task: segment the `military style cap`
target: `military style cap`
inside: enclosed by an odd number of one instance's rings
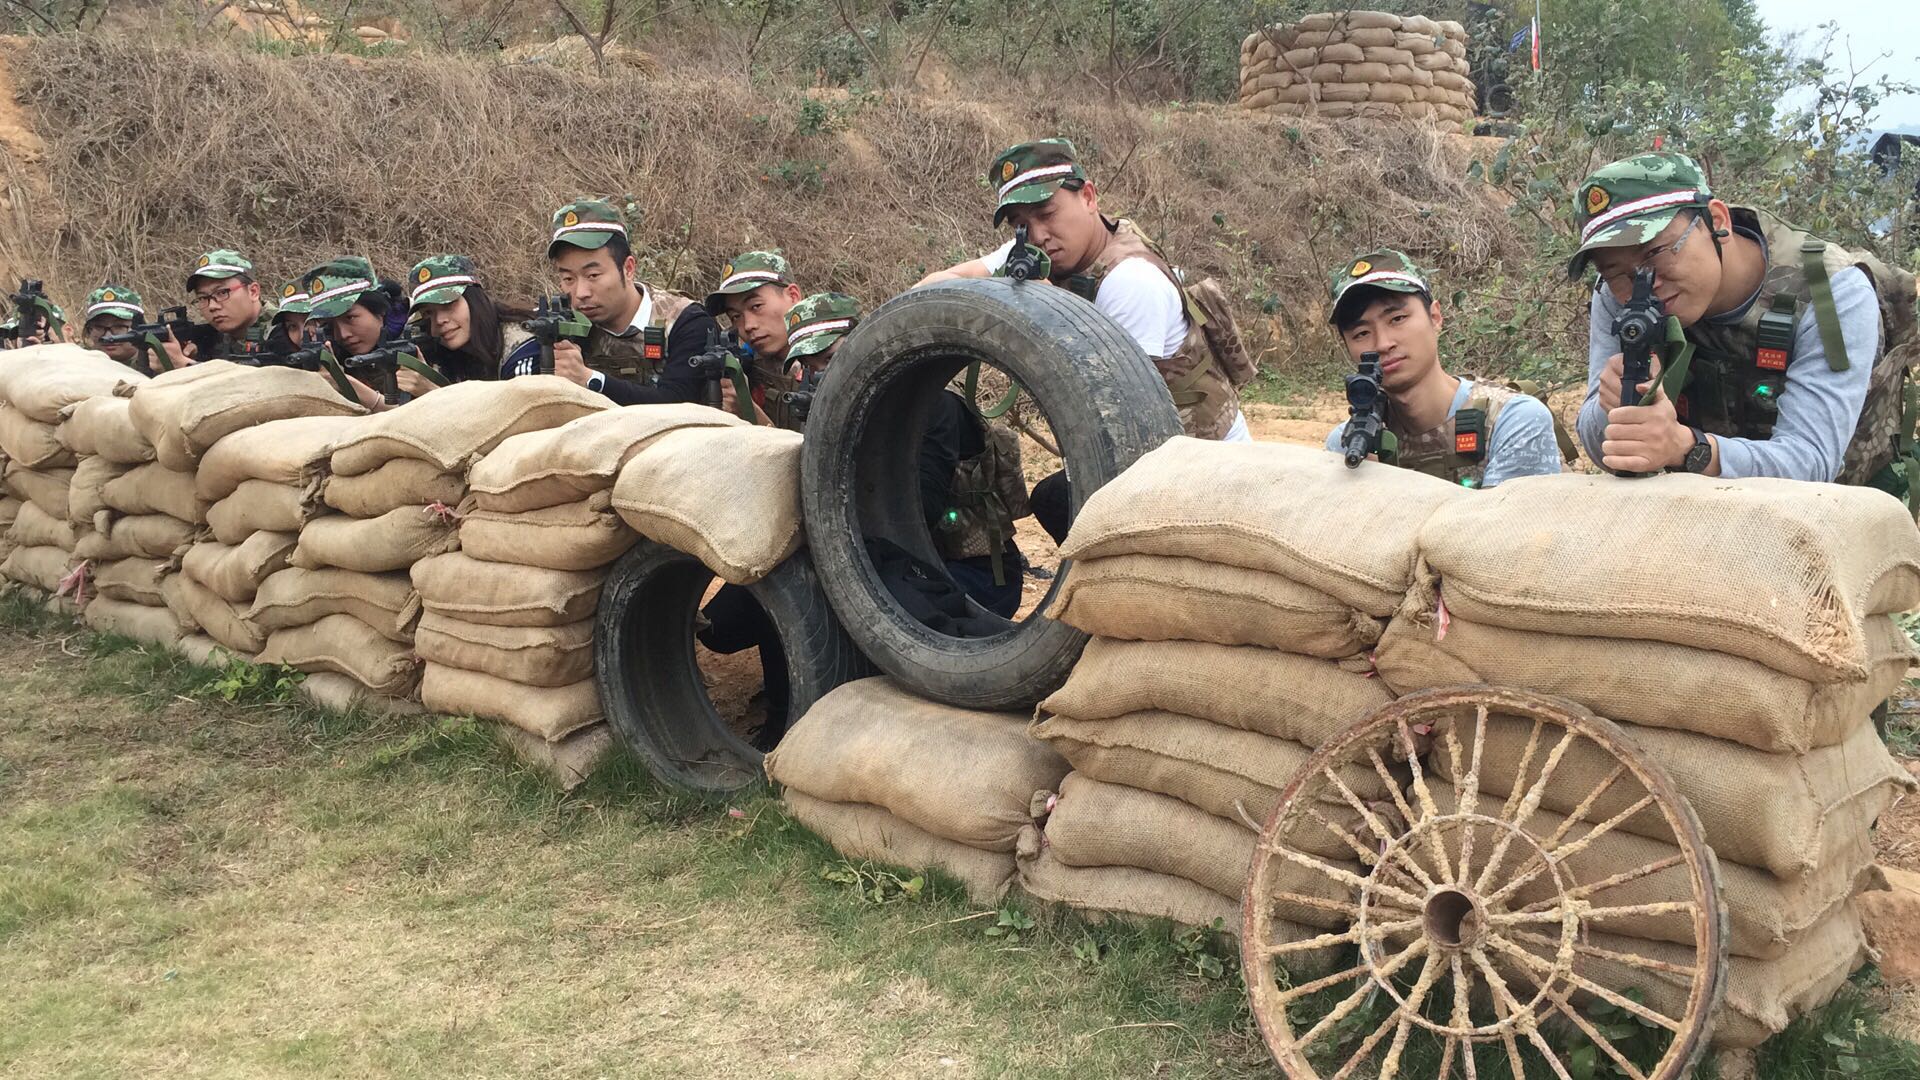
[[[797,302],[788,313],[786,321],[788,340],[787,360],[797,360],[824,351],[853,329],[860,320],[859,302],[851,296],[831,292],[811,295]]]
[[[594,250],[603,247],[616,235],[624,237],[627,232],[618,210],[607,200],[583,199],[571,202],[555,211],[552,218],[552,230],[548,253],[551,258],[557,245],[564,243],[587,250]]]
[[[743,294],[767,284],[787,285],[791,283],[789,264],[777,251],[750,251],[738,255],[723,268],[721,281],[705,299],[702,305],[713,314],[721,312],[725,296]]]
[[[102,315],[122,317],[138,321],[145,316],[142,299],[137,292],[121,285],[107,284],[88,293],[83,318],[83,323]]]
[[[253,264],[239,252],[231,249],[216,249],[201,255],[197,260],[187,279],[187,287],[191,289],[194,278],[206,278],[212,280],[222,280],[241,275],[252,275],[254,268]]]
[[[1342,300],[1355,288],[1364,286],[1402,293],[1432,293],[1425,272],[1406,254],[1394,249],[1378,249],[1360,255],[1335,267],[1329,274],[1330,296],[1329,322],[1337,322],[1342,310]]]
[[[1068,139],[1051,138],[1017,145],[1001,153],[994,161],[988,173],[988,182],[997,189],[998,199],[994,220],[996,226],[1001,225],[1007,211],[1013,206],[1039,203],[1048,200],[1064,181],[1072,179],[1085,180],[1086,176],[1077,159],[1077,150]]]
[[[280,293],[276,317],[282,314],[293,314],[306,315],[311,313],[311,294],[308,288],[308,279],[304,277],[283,285]]]
[[[309,272],[305,284],[309,295],[310,315],[315,318],[328,319],[337,317],[347,312],[362,294],[377,287],[378,279],[369,261],[359,256],[347,256],[330,261]]]
[[[1569,276],[1577,278],[1583,273],[1589,253],[1600,248],[1637,246],[1652,241],[1684,208],[1705,206],[1713,199],[1704,172],[1694,160],[1683,154],[1664,152],[1643,154],[1606,165],[1587,178],[1577,193],[1575,211],[1581,246],[1568,265]]]
[[[416,264],[409,273],[408,284],[411,305],[448,303],[463,294],[468,287],[479,284],[476,264],[470,259],[462,255],[446,254],[428,257]]]

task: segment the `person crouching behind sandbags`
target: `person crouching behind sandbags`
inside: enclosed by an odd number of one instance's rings
[[[272,326],[267,335],[267,352],[288,352],[320,342],[319,327],[311,322],[311,297],[307,290],[307,277],[283,285],[277,307],[272,318]]]
[[[134,324],[146,321],[142,299],[138,293],[123,286],[109,283],[87,295],[83,316],[83,342],[87,348],[99,351],[116,361],[149,375],[156,374],[145,362],[140,347],[130,342],[106,343],[103,338],[128,333]]]
[[[421,345],[421,358],[452,382],[507,379],[521,366],[539,361],[540,344],[521,324],[534,314],[529,308],[496,302],[480,281],[475,263],[463,255],[434,255],[417,263],[409,272],[409,302],[415,319],[428,333]],[[401,390],[418,397],[436,388],[429,378],[402,368],[395,378]]]
[[[1516,388],[1449,374],[1439,360],[1439,338],[1444,318],[1424,273],[1404,252],[1381,248],[1337,265],[1330,273],[1330,320],[1347,352],[1357,362],[1367,353],[1378,354],[1381,388],[1387,399],[1387,430],[1394,438],[1376,455],[1380,460],[1473,488],[1491,487],[1516,476],[1560,473],[1563,454],[1571,462],[1574,449],[1543,402]],[[1342,452],[1349,424],[1343,422],[1327,437],[1327,449]]]
[[[787,260],[776,251],[749,251],[735,257],[722,270],[720,281],[704,300],[704,307],[717,318],[725,317],[736,345],[747,352],[747,375],[756,410],[773,426],[796,431],[805,430],[805,408],[795,403],[811,399],[794,396],[811,392],[806,370],[788,357],[787,315],[805,295],[791,277]],[[722,381],[723,409],[734,410],[731,381]]]
[[[343,256],[314,269],[308,276],[310,320],[318,324],[333,355],[343,364],[404,340],[410,309],[400,284],[378,278],[368,260],[357,256]],[[358,401],[374,412],[392,408],[384,393],[356,377],[347,376]]]

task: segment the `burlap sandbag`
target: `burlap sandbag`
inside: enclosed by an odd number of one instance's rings
[[[571,790],[588,780],[602,763],[624,752],[607,723],[598,723],[576,731],[557,741],[546,741],[509,724],[489,723],[489,727],[498,741],[509,749],[518,761],[558,785],[563,792]]]
[[[417,560],[459,548],[458,530],[448,514],[434,513],[420,507],[407,506],[396,509],[376,518],[362,520],[342,515],[327,515],[310,520],[300,529],[298,545],[289,565],[309,569],[335,568],[371,573],[408,570]]]
[[[475,559],[501,563],[512,563],[565,571],[587,571],[602,567],[623,555],[637,540],[637,536],[621,517],[612,512],[612,493],[603,492],[578,502],[521,513],[503,513],[473,510],[461,519],[459,547]]]
[[[1416,99],[1413,87],[1396,82],[1381,82],[1374,85],[1371,92],[1369,103],[1401,105],[1413,103]]]
[[[374,415],[336,446],[330,463],[335,476],[351,476],[367,472],[395,458],[408,457],[432,463],[443,472],[465,472],[470,464],[516,433],[559,426],[577,417],[614,407],[608,399],[558,376],[534,375],[501,382],[475,381],[444,387],[396,409]]]
[[[189,548],[183,557],[182,572],[234,605],[250,606],[261,583],[268,577],[287,567],[287,560],[297,544],[297,534],[282,532],[256,532],[239,545],[229,545],[213,541],[202,541]]]
[[[1315,88],[1305,84],[1297,83],[1286,88],[1273,92],[1275,103],[1287,105],[1304,104],[1311,101]]]
[[[376,693],[391,697],[407,697],[417,681],[419,669],[411,650],[405,645],[391,641],[349,614],[331,614],[309,625],[276,630],[268,637],[258,659],[261,664],[279,663],[304,671],[328,671],[347,676]]]
[[[33,361],[0,374],[0,397],[31,420],[46,424],[59,423],[63,409],[92,397],[112,394],[117,385],[145,383],[145,376],[101,353],[72,344],[56,343],[38,347]]]
[[[115,599],[103,595],[91,599],[83,610],[83,618],[87,625],[98,632],[116,634],[139,641],[171,649],[177,647],[183,635],[179,622],[169,609]]]
[[[151,607],[166,607],[166,602],[162,587],[163,580],[170,572],[170,560],[150,558],[125,558],[94,564],[91,573],[93,586],[100,596]]]
[[[1365,28],[1350,28],[1345,36],[1347,42],[1365,49],[1395,46],[1400,31],[1396,28],[1367,27]]]
[[[1361,46],[1344,42],[1326,44],[1318,50],[1317,63],[1357,63],[1362,60],[1363,54]]]
[[[131,400],[120,396],[101,396],[88,398],[68,408],[56,433],[61,441],[80,455],[97,455],[117,464],[134,465],[154,460],[153,446],[133,426],[129,414]]]
[[[0,450],[9,459],[30,467],[72,467],[77,461],[75,453],[56,438],[54,425],[33,420],[4,401],[0,401]]]
[[[225,646],[205,634],[190,631],[186,636],[182,637],[177,647],[180,655],[193,664],[205,668],[222,669],[236,661],[254,663],[253,654],[236,651]]]
[[[109,514],[102,515],[106,520],[106,528],[95,530],[79,537],[75,547],[75,554],[80,558],[97,561],[131,558],[166,559],[177,553],[194,538],[194,525],[164,514],[152,514],[118,517]]]
[[[700,559],[709,569],[732,584],[748,584],[767,576],[803,543],[800,513],[800,434],[765,427],[688,428],[663,435],[636,454],[622,470],[613,492],[613,505],[636,532]]]
[[[465,552],[453,552],[418,561],[411,569],[411,578],[425,609],[470,623],[507,627],[554,627],[593,618],[605,576],[599,571],[561,571],[475,559]]]
[[[1268,108],[1278,100],[1280,91],[1274,90],[1262,90],[1242,100],[1241,105],[1246,108],[1256,110]]]
[[[1335,597],[1347,606],[1384,619],[1395,611],[1412,584],[1421,523],[1436,509],[1467,494],[1459,486],[1409,470],[1369,462],[1349,471],[1340,457],[1321,448],[1274,443],[1224,443],[1181,436],[1148,453],[1087,500],[1059,554],[1077,560],[1132,553],[1178,556],[1275,573]]]
[[[1875,489],[1764,478],[1729,480],[1673,473],[1624,483],[1609,475],[1565,474],[1531,478],[1455,501],[1429,517],[1419,535],[1420,553],[1432,575],[1444,578],[1443,599],[1452,615],[1513,629],[1668,642],[1746,657],[1797,677],[1818,681],[1866,678],[1869,673],[1866,616],[1920,607],[1920,534],[1901,501]],[[1683,575],[1647,573],[1647,554],[1677,547],[1693,553]],[[1416,610],[1436,610],[1424,595],[1410,600]],[[1567,543],[1572,535],[1592,542]]]
[[[1254,645],[1307,655],[1336,659],[1367,651],[1380,637],[1383,623],[1305,585],[1276,574],[1180,557],[1145,555],[1114,555],[1072,563],[1046,614],[1093,635],[1134,640],[1192,640],[1227,645]]]
[[[1841,837],[1825,854],[1825,862],[1813,873],[1790,881],[1724,858],[1719,859],[1729,950],[1733,955],[1775,960],[1784,955],[1872,878],[1874,854],[1870,835],[1862,829],[1856,835]],[[1569,885],[1599,882],[1672,857],[1678,850],[1673,844],[1615,830],[1601,836],[1585,849],[1559,860]],[[1685,900],[1690,896],[1685,865],[1677,865],[1601,891],[1587,898],[1597,910]],[[1685,911],[1665,914],[1588,918],[1587,928],[1642,939],[1688,944],[1695,940],[1692,918]],[[1513,893],[1515,908],[1550,900],[1557,893],[1544,873]],[[1566,823],[1566,817],[1542,809],[1526,822],[1527,833],[1545,841]],[[1430,792],[1443,813],[1459,804],[1458,791],[1446,781],[1429,777]],[[1488,793],[1480,802],[1481,813],[1497,813],[1503,801]],[[1587,833],[1583,825],[1571,827],[1561,845],[1571,844]],[[1514,877],[1526,857],[1516,850],[1506,864]],[[1490,850],[1491,836],[1484,832],[1476,838],[1475,850]],[[1458,856],[1458,833],[1441,840]]]
[[[1325,28],[1301,29],[1294,36],[1293,44],[1298,47],[1320,48],[1344,40],[1344,35],[1332,32]]]
[[[959,881],[975,904],[994,905],[1004,897],[1015,875],[1015,859],[1010,853],[979,850],[927,832],[879,807],[864,804],[829,802],[788,788],[782,799],[793,818],[827,842],[836,851],[850,860],[867,860],[910,870],[935,869]]]
[[[1434,71],[1434,86],[1459,92],[1463,94],[1471,94],[1474,89],[1473,83],[1469,77],[1451,70]],[[1707,479],[1702,476],[1695,479]],[[1784,481],[1790,483],[1796,481]]]
[[[1280,68],[1296,73],[1303,72],[1320,63],[1319,49],[1314,48],[1295,48],[1279,54]]]
[[[702,405],[685,403],[630,406],[584,416],[555,428],[523,433],[507,439],[473,466],[468,484],[480,509],[502,512],[521,512],[578,501],[596,493],[611,489],[623,466],[648,444],[669,432],[692,427],[746,427],[745,422],[731,415]]]
[[[269,631],[307,625],[333,614],[350,614],[389,640],[410,644],[420,605],[406,573],[371,574],[335,569],[310,570],[291,566],[262,581],[249,612],[250,619]]]
[[[366,412],[358,403],[346,401],[327,378],[316,372],[280,367],[256,368],[227,365],[228,370],[196,380],[176,382],[159,377],[141,386],[133,396],[130,417],[137,428],[155,447],[157,460],[171,468],[190,472],[201,455],[227,435],[252,426],[294,417],[313,416],[356,416]]]
[[[1902,683],[1915,654],[1909,638],[1888,615],[1866,620],[1869,677],[1841,682],[1807,682],[1740,657],[1660,642],[1540,634],[1506,629],[1452,617],[1445,636],[1437,640],[1430,616],[1401,616],[1391,622],[1376,651],[1375,662],[1382,678],[1398,695],[1438,686],[1485,682],[1572,699],[1598,714],[1625,724],[1681,730],[1731,741],[1771,754],[1797,754],[1839,742]]]
[[[1363,51],[1365,62],[1387,65],[1393,75],[1399,75],[1398,68],[1411,66],[1413,62],[1413,53],[1397,47],[1397,42],[1390,41],[1384,44],[1365,47]]]
[[[1096,780],[1150,791],[1177,798],[1216,816],[1264,823],[1278,804],[1281,791],[1313,753],[1302,744],[1167,712],[1145,711],[1109,720],[1083,721],[1042,713],[1031,731],[1069,761],[1074,770]],[[1325,828],[1309,825],[1289,839],[1305,852],[1333,858],[1351,858],[1352,848]],[[1338,774],[1358,796],[1371,802],[1390,799],[1385,786],[1370,768],[1348,764]],[[1330,802],[1321,808],[1324,815],[1339,825],[1358,825],[1359,818],[1344,804]]]
[[[8,532],[8,539],[17,547],[45,546],[57,547],[70,552],[74,550],[77,541],[74,526],[66,520],[56,520],[34,503],[25,503],[21,508]]]
[[[1109,867],[1084,868],[1068,865],[1036,841],[1030,856],[1024,854],[1017,860],[1018,884],[1022,890],[1035,898],[1093,915],[1113,915],[1131,919],[1167,919],[1183,926],[1206,928],[1218,923],[1223,931],[1239,936],[1242,920],[1238,898],[1221,895],[1184,879],[1135,868]]]
[[[1257,89],[1280,89],[1295,85],[1299,82],[1299,76],[1289,70],[1260,76],[1257,83]]]
[[[181,471],[156,462],[137,467],[106,483],[102,490],[103,498],[113,510],[130,515],[163,513],[189,523],[204,523],[209,504],[198,497],[195,488],[195,477],[193,471]]]
[[[1433,41],[1433,35],[1409,31],[1404,28],[1397,34],[1394,47],[1416,57],[1439,52],[1439,46]]]
[[[1355,32],[1371,29],[1383,29],[1396,31],[1402,27],[1402,19],[1400,15],[1388,12],[1369,10],[1349,10],[1344,13],[1343,23],[1350,36]]]
[[[501,720],[551,742],[603,720],[596,684],[591,678],[559,689],[529,687],[489,675],[426,663],[420,683],[420,698],[429,710],[439,713]]]
[[[265,630],[248,619],[246,606],[236,606],[184,574],[173,574],[163,580],[162,591],[169,607],[184,625],[192,624],[227,648],[251,655],[259,653],[267,640]]]
[[[1436,49],[1429,52],[1416,54],[1414,58],[1414,65],[1419,68],[1434,73],[1451,71],[1452,57],[1443,51]]]
[[[1335,81],[1323,83],[1316,88],[1319,99],[1323,104],[1350,104],[1363,103],[1368,100],[1371,92],[1369,84],[1340,81],[1344,76],[1336,76]]]
[[[1768,754],[1719,739],[1657,728],[1635,728],[1626,732],[1645,754],[1662,766],[1699,817],[1706,839],[1721,859],[1764,869],[1784,879],[1813,874],[1839,852],[1853,849],[1897,795],[1913,790],[1915,781],[1890,754],[1863,713],[1845,742],[1801,755]],[[1560,814],[1571,813],[1614,772],[1619,760],[1587,739],[1570,743],[1542,797],[1541,805]],[[1482,789],[1499,796],[1510,794],[1533,724],[1497,715],[1490,717],[1481,773]],[[1643,787],[1626,778],[1600,795],[1585,820],[1606,822],[1645,795]],[[1618,827],[1637,835],[1661,839],[1672,835],[1656,808],[1648,807]],[[1437,747],[1432,759],[1435,775],[1454,780],[1451,754]],[[1471,761],[1474,727],[1465,723],[1458,728],[1463,764]],[[1537,777],[1545,751],[1537,748],[1525,782]]]
[[[1382,680],[1344,669],[1329,661],[1253,647],[1230,647],[1187,641],[1144,643],[1097,638],[1089,643],[1064,685],[1039,704],[1041,713],[1083,720],[1104,720],[1150,710],[1173,712],[1317,748],[1393,700]]]
[[[415,716],[426,712],[424,706],[414,701],[384,696],[373,692],[351,677],[329,671],[306,672],[299,686],[301,694],[316,705],[339,712],[360,711],[381,716]]]
[[[514,682],[543,687],[562,687],[590,677],[593,672],[593,623],[591,619],[560,627],[504,627],[467,623],[428,610],[421,618],[415,632],[415,652],[424,660],[465,670],[482,671]]]
[[[1389,82],[1393,76],[1390,67],[1383,63],[1362,62],[1357,60],[1343,63],[1342,74],[1342,81],[1349,84],[1365,84],[1369,85]]]
[[[0,577],[22,584],[29,585],[49,593],[56,592],[75,560],[73,554],[67,550],[56,546],[15,546],[0,564]]]
[[[107,482],[125,473],[130,468],[101,457],[89,455],[80,458],[69,487],[68,521],[76,525],[90,525],[98,512],[108,508],[104,496],[104,487]]]
[[[797,720],[765,762],[768,777],[780,784],[829,801],[877,805],[938,836],[986,850],[1012,852],[1020,826],[1031,822],[1028,810],[1033,792],[1056,789],[1068,766],[1051,748],[1029,736],[1024,718],[1015,714],[971,711],[919,700],[881,676],[847,683],[829,693]]]
[[[308,514],[299,488],[259,479],[242,481],[230,494],[207,508],[206,520],[216,539],[225,544],[238,544],[254,533],[263,531],[272,532],[298,533],[305,524]]]
[[[0,535],[9,529],[17,517],[20,511],[26,504],[24,500],[11,496],[0,496]]]
[[[315,468],[326,461],[335,442],[352,432],[362,420],[353,415],[320,415],[276,420],[233,432],[222,439],[202,456],[195,475],[199,496],[210,502],[228,498],[244,481],[255,480],[294,487],[304,486]]]
[[[75,472],[73,468],[37,470],[9,461],[5,468],[5,481],[7,490],[18,498],[31,502],[56,519],[67,521],[70,517],[69,488]]]
[[[457,506],[466,494],[466,482],[463,473],[443,471],[433,463],[411,458],[397,458],[363,474],[329,477],[321,490],[325,505],[356,518],[374,518],[403,507],[423,507],[438,503],[447,506]]]

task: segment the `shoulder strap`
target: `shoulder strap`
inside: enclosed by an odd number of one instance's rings
[[[1810,292],[1810,299],[1830,370],[1837,372],[1849,370],[1850,365],[1824,258],[1826,243],[1818,238],[1809,236],[1800,244],[1803,270]]]

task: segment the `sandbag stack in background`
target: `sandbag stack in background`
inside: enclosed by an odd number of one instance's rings
[[[467,495],[467,471],[473,463],[513,434],[554,426],[610,406],[604,398],[557,377],[530,377],[504,382],[471,382],[446,387],[358,423],[329,451],[318,488],[320,500],[303,524],[288,567],[265,581],[253,601],[252,616],[271,632],[259,659],[310,672],[344,675],[380,698],[409,698],[420,688],[420,669],[413,647],[421,607],[410,576],[415,564],[459,549],[459,507]],[[467,708],[445,708],[428,699],[428,707],[462,714]]]
[[[828,693],[795,722],[764,762],[768,777],[784,787],[783,798],[793,816],[846,856],[913,868],[936,868],[961,882],[976,902],[991,905],[1005,894],[1015,875],[1015,852],[1022,830],[1030,826],[1032,793],[1058,788],[1069,768],[1056,752],[1030,735],[1023,715],[966,710],[919,700],[882,676],[849,682]]]
[[[69,519],[77,535],[76,559],[85,569],[87,596],[82,618],[94,629],[169,648],[177,647],[191,627],[184,627],[167,604],[160,587],[174,553],[191,534],[191,526],[162,518],[159,530],[138,522],[123,529],[106,502],[106,489],[126,475],[153,462],[156,451],[131,423],[131,398],[107,394],[90,398],[67,408],[58,435],[76,453],[78,462],[69,492]]]
[[[1291,25],[1274,25],[1251,33],[1242,41],[1239,103],[1243,108],[1283,114],[1383,120],[1421,119],[1456,125],[1474,116],[1476,95],[1468,64],[1466,31],[1458,22],[1359,10],[1308,15]]]
[[[6,351],[0,370],[0,451],[6,458],[4,478],[5,493],[18,503],[8,507],[12,518],[5,531],[9,550],[0,566],[0,577],[52,594],[64,593],[77,601],[84,600],[83,577],[68,581],[78,561],[75,553],[85,524],[76,530],[70,497],[80,456],[59,438],[58,430],[66,410],[90,398],[111,394],[120,383],[137,383],[145,377],[99,353],[66,343]]]
[[[1420,535],[1420,581],[1376,650],[1379,673],[1398,692],[1485,681],[1569,698],[1614,721],[1669,774],[1693,807],[1718,858],[1729,922],[1733,977],[1715,1037],[1721,1045],[1753,1046],[1803,1012],[1826,1001],[1867,954],[1851,896],[1874,878],[1870,826],[1912,782],[1878,740],[1869,715],[1903,680],[1914,650],[1888,614],[1920,606],[1920,536],[1900,502],[1876,490],[1763,479],[1729,481],[1671,475],[1625,484],[1608,477],[1565,475],[1518,480],[1449,504],[1427,520]],[[1672,855],[1671,831],[1648,809],[1569,861],[1577,880],[1598,881]],[[1684,965],[1691,964],[1692,922],[1677,915],[1609,920],[1592,944]],[[1613,758],[1592,749],[1564,760],[1546,791],[1539,820],[1554,829],[1612,772]],[[1496,718],[1488,733],[1480,787],[1494,797],[1512,792],[1530,725]],[[1679,1015],[1686,991],[1635,969],[1587,971],[1605,985],[1639,985],[1670,1015]],[[1612,907],[1673,897],[1681,882],[1678,867],[1594,898]],[[1582,818],[1597,824],[1623,812],[1643,793],[1630,783],[1609,791]],[[1452,766],[1436,752],[1433,765],[1445,806]]]

